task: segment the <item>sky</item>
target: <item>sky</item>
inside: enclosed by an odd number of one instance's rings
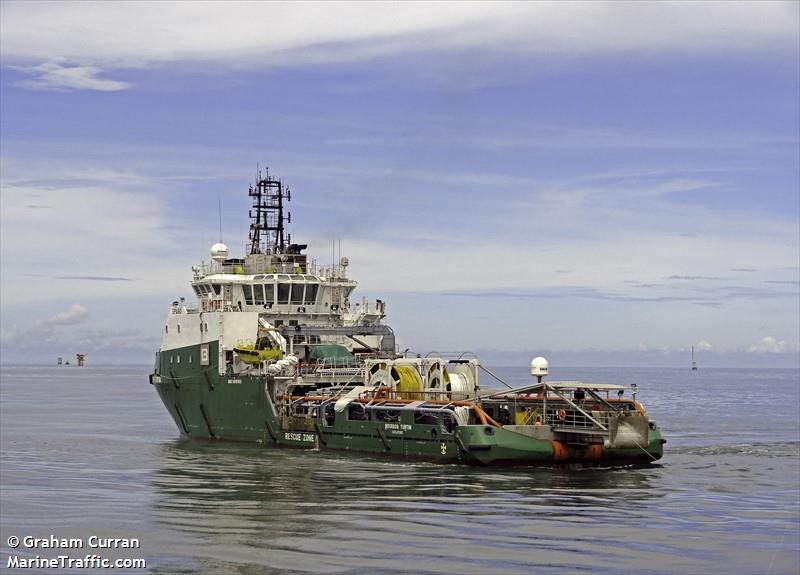
[[[182,295],[190,299],[191,266],[209,260],[209,247],[219,239],[218,202],[222,205],[222,236],[234,255],[245,251],[249,184],[266,165],[293,190],[291,233],[317,261],[328,264],[339,241],[360,295],[384,299],[400,346],[421,352],[472,350],[496,364],[524,364],[537,354],[563,365],[687,365],[692,344],[702,366],[796,367],[800,362],[800,2],[770,2],[283,3],[277,2],[3,2],[0,14],[0,362],[46,363],[84,351],[90,363],[149,363],[157,349],[168,304]]]

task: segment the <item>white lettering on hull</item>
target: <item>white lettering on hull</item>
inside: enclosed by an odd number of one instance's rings
[[[284,432],[284,439],[288,441],[315,442],[316,436],[314,434],[306,433],[288,432]]]

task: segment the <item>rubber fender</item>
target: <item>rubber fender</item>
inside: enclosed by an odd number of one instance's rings
[[[590,460],[598,460],[602,459],[604,451],[602,443],[595,443],[597,444],[592,444],[587,447],[584,454],[584,458]]]
[[[560,461],[570,459],[571,455],[571,450],[568,445],[563,442],[559,441],[552,441],[553,453],[553,459],[556,461]]]

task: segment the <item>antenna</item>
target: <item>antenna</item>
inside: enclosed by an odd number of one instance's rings
[[[222,243],[222,226],[221,205],[221,199],[218,195],[218,204],[219,226],[219,243]]]

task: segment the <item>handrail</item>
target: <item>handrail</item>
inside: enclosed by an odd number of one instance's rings
[[[604,431],[608,431],[608,428],[602,424],[576,404],[557,390],[546,384],[546,388],[548,391],[552,391],[562,399],[593,422]]]

